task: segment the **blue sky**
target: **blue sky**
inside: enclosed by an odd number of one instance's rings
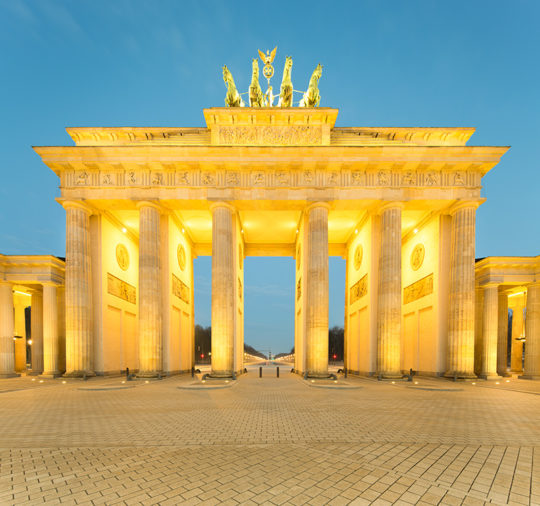
[[[2,182],[0,186],[0,252],[8,254],[64,254],[64,211],[54,200],[58,193],[56,176],[40,162],[30,145],[59,145],[71,143],[63,128],[69,126],[203,126],[202,108],[222,105],[225,91],[221,75],[222,64],[228,64],[239,87],[247,89],[255,51],[278,47],[276,68],[278,84],[284,55],[294,56],[293,81],[302,90],[317,62],[325,65],[321,82],[322,105],[340,108],[337,126],[476,126],[471,145],[512,145],[502,162],[483,180],[486,203],[477,211],[477,256],[540,254],[539,203],[540,163],[537,151],[540,135],[540,3],[536,1],[398,1],[308,2],[158,1],[94,0],[90,1],[0,0],[0,142]],[[246,342],[278,352],[291,347],[293,340],[293,259],[246,259]],[[210,259],[196,259],[196,320],[209,324]],[[331,259],[330,324],[343,323],[344,265],[340,259]]]

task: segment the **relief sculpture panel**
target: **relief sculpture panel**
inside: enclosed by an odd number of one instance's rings
[[[427,276],[404,288],[403,291],[403,304],[407,304],[415,301],[425,296],[429,295],[433,293],[433,273]]]

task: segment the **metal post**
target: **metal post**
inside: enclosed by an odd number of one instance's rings
[[[260,366],[259,369],[259,378],[262,378],[262,366]]]
[[[277,378],[279,378],[279,366],[277,366],[276,370]]]

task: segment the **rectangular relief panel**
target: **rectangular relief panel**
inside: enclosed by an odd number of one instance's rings
[[[433,273],[429,275],[404,288],[403,291],[403,304],[408,304],[433,293]]]
[[[190,291],[188,286],[184,283],[176,276],[172,273],[172,293],[181,300],[189,305],[190,299]]]
[[[363,277],[350,288],[350,304],[354,303],[361,298],[367,295],[368,289],[368,276],[366,273]]]
[[[133,304],[136,304],[136,287],[118,278],[110,273],[107,273],[107,289],[108,293]]]

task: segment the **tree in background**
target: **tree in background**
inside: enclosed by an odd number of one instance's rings
[[[198,363],[210,363],[211,341],[211,326],[205,327],[196,324],[195,329],[195,361]]]
[[[330,361],[342,361],[344,354],[344,328],[337,326],[333,326],[329,331],[329,335],[328,356]]]

